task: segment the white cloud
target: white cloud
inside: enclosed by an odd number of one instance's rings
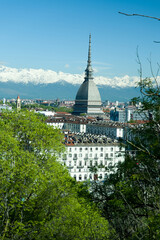
[[[12,81],[16,83],[23,83],[44,84],[53,83],[57,82],[61,80],[64,80],[69,83],[74,84],[80,84],[83,82],[84,78],[84,74],[73,74],[61,72],[56,72],[52,70],[36,69],[31,69],[33,68],[27,69],[20,69],[3,66],[0,66],[0,82],[3,82]],[[126,75],[122,77],[119,77],[116,76],[112,78],[109,78],[101,76],[96,76],[94,79],[95,83],[99,85],[102,85],[114,87],[122,87],[120,88],[128,87],[132,87],[136,86],[138,81],[139,81],[139,77],[137,76],[130,76]],[[159,79],[160,81],[160,76]]]
[[[96,68],[92,68],[94,73],[98,73],[98,69]]]

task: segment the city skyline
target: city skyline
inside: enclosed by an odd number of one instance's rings
[[[0,64],[0,82],[12,81],[18,83],[22,82],[26,83],[30,82],[35,84],[42,83],[54,83],[61,80],[64,80],[72,84],[80,84],[83,82],[84,72],[86,66],[88,47],[88,39],[90,32],[92,36],[92,64],[94,72],[95,83],[113,87],[120,87],[124,88],[128,86],[134,87],[139,79],[138,72],[139,67],[136,61],[136,57],[137,45],[142,64],[144,76],[151,76],[149,63],[147,59],[151,59],[155,73],[157,70],[157,62],[159,62],[159,51],[160,46],[153,41],[160,41],[158,32],[160,24],[157,20],[139,17],[127,17],[117,12],[136,13],[158,17],[160,4],[158,1],[154,0],[127,1],[127,0],[118,1],[94,0],[83,1],[63,0],[58,1],[40,0],[38,1],[0,0],[1,7],[0,12],[1,30],[0,47],[1,51]]]

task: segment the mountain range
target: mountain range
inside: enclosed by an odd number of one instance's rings
[[[54,83],[42,84],[34,84],[30,82],[28,83],[16,83],[12,81],[2,82],[0,82],[0,99],[5,98],[9,99],[14,98],[15,98],[19,95],[21,99],[46,99],[46,100],[59,98],[61,100],[74,100],[80,85],[78,84],[72,84],[67,82],[63,80],[61,80]],[[109,86],[101,85],[96,86],[98,87],[101,97],[102,101],[108,100],[111,101],[127,102],[128,101],[132,98],[138,96],[139,96],[139,92],[137,88],[133,87],[118,88],[114,88]]]

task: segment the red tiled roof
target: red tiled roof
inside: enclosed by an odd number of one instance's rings
[[[60,114],[63,115],[61,114],[66,115],[64,114],[68,115],[72,115],[70,113],[66,112],[56,112],[56,114]]]

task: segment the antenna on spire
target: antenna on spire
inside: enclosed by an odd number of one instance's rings
[[[91,33],[89,36],[89,44],[88,57],[88,64],[91,65]]]

